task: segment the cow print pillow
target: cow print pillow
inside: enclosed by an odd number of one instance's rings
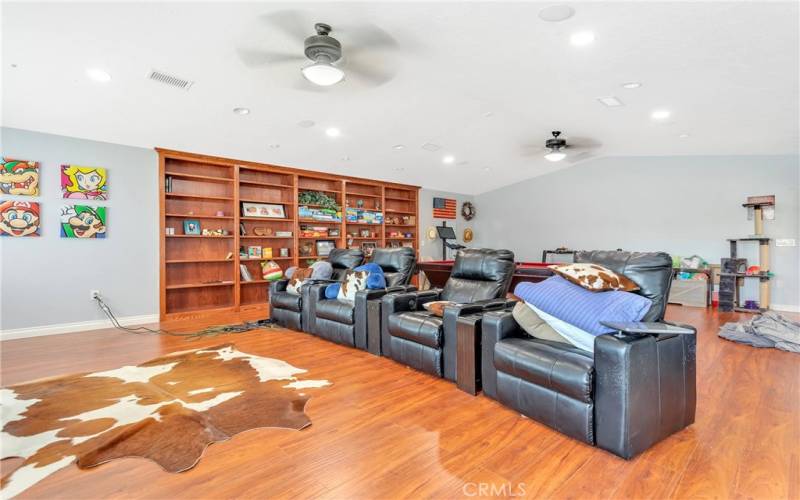
[[[623,275],[615,272],[600,265],[588,263],[574,263],[576,264],[556,265],[548,266],[556,274],[571,282],[591,291],[609,291],[613,290],[630,292],[639,290],[639,286],[631,280]]]
[[[305,281],[311,277],[313,270],[312,268],[299,268],[294,271],[287,285],[286,292],[292,294],[296,295],[300,295],[300,291]]]
[[[363,290],[367,288],[367,278],[370,272],[366,271],[360,271],[348,270],[342,283],[338,294],[337,299],[350,301],[353,302],[358,291]]]

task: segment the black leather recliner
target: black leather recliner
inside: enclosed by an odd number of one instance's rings
[[[336,299],[325,299],[325,292],[330,284],[316,284],[311,287],[309,306],[313,316],[311,333],[336,343],[367,350],[368,325],[367,316],[367,305],[369,301],[378,300],[388,293],[415,290],[415,288],[408,285],[416,266],[416,254],[413,248],[374,249],[370,262],[378,265],[383,269],[387,288],[358,291],[354,302]]]
[[[456,329],[459,316],[481,312],[487,308],[506,303],[504,297],[508,290],[515,266],[513,252],[507,250],[469,249],[458,252],[450,276],[443,289],[391,294],[383,297],[381,342],[382,354],[421,371],[450,380],[456,381]],[[459,305],[446,308],[443,317],[438,317],[426,311],[422,304],[438,300],[452,301]]]
[[[566,344],[531,338],[524,334],[509,311],[484,314],[482,328],[482,382],[484,394],[527,416],[574,438],[599,447],[628,460],[660,440],[693,423],[695,414],[695,371],[696,335],[649,335],[607,334],[596,337],[593,354]],[[576,253],[575,262],[596,263],[627,276],[642,288],[638,293],[652,300],[652,305],[642,321],[663,322],[672,276],[672,259],[667,253],[637,253],[617,251],[589,251]]]
[[[319,281],[312,282],[310,280],[301,287],[301,293],[297,295],[286,292],[289,279],[283,279],[270,284],[269,292],[270,318],[278,325],[300,331],[308,331],[313,319],[310,315],[310,309],[308,305],[311,285]],[[364,260],[364,252],[359,249],[332,249],[325,260],[333,266],[333,273],[329,281],[339,281],[344,278],[346,271],[362,264]]]

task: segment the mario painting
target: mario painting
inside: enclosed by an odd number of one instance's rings
[[[34,237],[40,236],[40,207],[38,202],[29,202],[9,200],[0,203],[0,236],[23,237],[29,236]]]
[[[61,237],[66,238],[106,238],[106,207],[94,207],[83,205],[77,205],[71,206],[67,205],[62,207],[61,214]]]
[[[39,196],[39,170],[38,163],[33,161],[26,161],[14,160],[3,158],[0,170],[0,193],[14,195]]]

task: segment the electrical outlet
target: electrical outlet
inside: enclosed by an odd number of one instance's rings
[[[94,300],[100,297],[100,291],[98,290],[90,290],[90,300]]]
[[[776,247],[792,247],[796,246],[796,240],[794,239],[787,238],[785,239],[776,239],[775,242]]]

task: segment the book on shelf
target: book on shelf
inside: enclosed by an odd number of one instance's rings
[[[172,191],[172,176],[166,176],[165,179],[165,192],[167,193],[171,193]]]
[[[246,265],[244,264],[240,264],[240,270],[241,278],[245,281],[253,281],[253,278]]]

